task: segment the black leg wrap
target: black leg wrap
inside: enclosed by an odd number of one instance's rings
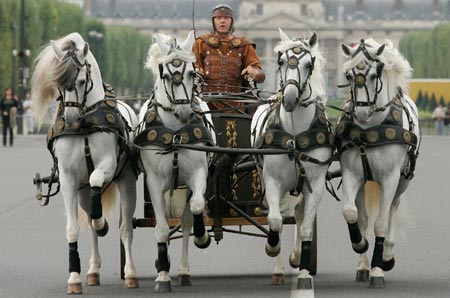
[[[268,243],[271,247],[275,247],[279,242],[279,232],[274,232],[276,231],[269,230],[268,239],[267,241]]]
[[[348,224],[348,226],[351,242],[357,244],[361,242],[362,240],[362,236],[359,229],[358,222],[354,222],[356,223]]]
[[[91,190],[91,218],[94,219],[98,219],[102,217],[102,213],[101,194],[101,187],[92,187]]]
[[[371,263],[371,268],[377,267],[382,268],[383,268],[383,261],[382,259],[384,247],[384,242],[385,238],[383,237],[376,237],[375,242],[374,250]]]
[[[170,268],[170,262],[169,264],[168,254],[167,245],[164,241],[163,243],[158,243],[158,258],[156,262],[156,268],[158,272],[164,271],[169,272]]]
[[[301,255],[300,266],[299,270],[305,269],[309,271],[310,271],[310,261],[311,251],[312,241],[302,241]]]
[[[79,254],[77,248],[78,248],[77,243],[78,242],[71,242],[73,243],[69,243],[69,273],[71,272],[75,272],[80,273],[81,271],[80,261]]]
[[[203,217],[203,214],[196,214],[198,215],[193,215],[194,219],[194,236],[198,238],[201,237],[203,237],[206,231],[205,229]]]

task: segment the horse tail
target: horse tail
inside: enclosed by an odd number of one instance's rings
[[[373,232],[374,223],[379,210],[380,205],[381,191],[379,184],[375,182],[370,181],[365,184],[365,203],[369,221],[368,230]],[[409,209],[406,203],[406,200],[401,200],[401,197],[397,198],[401,202],[394,213],[394,219],[393,223],[395,230],[395,235],[401,237],[405,235],[407,229],[410,222],[410,216]]]
[[[379,185],[377,182],[369,181],[365,184],[365,204],[366,210],[368,217],[368,231],[373,231],[374,223],[379,211],[380,204],[381,190]]]
[[[165,193],[166,207],[166,208],[165,212],[167,217],[172,218],[181,218],[185,207],[187,202],[187,198],[189,194],[189,189],[185,188],[187,189],[178,189],[174,190],[172,196],[171,196],[169,191]]]
[[[115,183],[111,183],[103,192],[101,202],[102,200],[102,209],[103,215],[108,221],[112,218],[113,212],[115,205],[116,200],[119,195],[118,187]],[[81,228],[85,228],[90,227],[90,223],[89,218],[86,212],[80,207],[78,209],[78,222]]]

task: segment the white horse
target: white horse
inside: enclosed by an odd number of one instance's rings
[[[183,286],[190,284],[188,259],[188,243],[193,221],[194,227],[194,242],[197,247],[204,248],[209,246],[211,239],[204,226],[203,213],[205,206],[205,194],[208,169],[208,159],[206,153],[192,150],[173,148],[174,143],[206,145],[214,143],[214,137],[206,126],[200,112],[208,109],[206,103],[198,101],[194,94],[194,84],[195,72],[193,63],[195,58],[192,52],[192,46],[194,42],[194,34],[192,30],[185,40],[181,43],[174,37],[160,33],[154,35],[155,43],[150,47],[146,64],[146,68],[151,69],[155,76],[155,85],[153,97],[146,102],[140,114],[140,120],[142,132],[136,137],[135,144],[141,146],[140,157],[147,176],[146,182],[148,187],[156,219],[155,233],[158,245],[157,275],[155,288],[155,292],[171,292],[171,287],[169,274],[170,264],[168,256],[167,243],[169,239],[169,228],[166,218],[166,209],[173,209],[166,204],[165,193],[172,204],[178,197],[178,210],[184,208],[182,219],[183,241],[183,252],[180,266],[178,270],[179,280]],[[187,185],[188,191],[176,190],[181,185]],[[184,196],[182,201],[179,200],[180,192]]]
[[[257,159],[262,170],[262,180],[265,191],[265,197],[269,208],[268,221],[270,229],[266,246],[266,253],[270,256],[277,256],[280,251],[279,235],[282,230],[283,219],[280,210],[280,205],[285,205],[291,194],[297,196],[298,204],[295,210],[297,229],[296,245],[290,257],[290,262],[293,267],[300,267],[297,288],[302,289],[312,288],[312,278],[310,274],[310,265],[311,245],[313,238],[313,225],[318,207],[323,195],[325,187],[325,177],[332,153],[333,136],[330,132],[328,120],[324,111],[325,93],[322,72],[325,63],[318,46],[316,32],[308,39],[291,39],[280,29],[281,42],[274,49],[278,54],[278,59],[280,78],[279,103],[272,105],[264,105],[258,108],[252,120],[251,129],[254,136],[253,145],[259,148],[280,148],[292,150],[290,154],[276,155],[269,155]],[[281,275],[285,275],[279,260],[276,264],[274,274],[278,271]]]
[[[87,44],[78,33],[72,33],[47,45],[37,57],[32,78],[32,94],[34,110],[40,123],[47,112],[49,104],[59,96],[59,109],[55,124],[48,132],[48,147],[57,163],[59,178],[67,216],[66,235],[69,246],[69,265],[68,294],[82,294],[80,275],[80,258],[77,250],[80,226],[78,222],[78,204],[87,213],[93,232],[93,246],[87,276],[87,285],[100,285],[99,270],[101,266],[101,260],[98,248],[98,236],[104,236],[108,230],[108,224],[103,214],[113,207],[117,189],[120,194],[122,222],[120,228],[120,236],[124,244],[126,256],[125,273],[125,283],[128,288],[138,287],[135,268],[132,257],[131,248],[133,234],[132,219],[136,202],[136,176],[129,156],[130,148],[125,140],[132,141],[132,130],[138,126],[137,118],[132,109],[123,103],[112,99],[106,99],[101,75],[98,65]]]
[[[380,44],[371,39],[352,47],[342,44],[342,50],[348,60],[343,67],[350,86],[350,99],[345,106],[346,111],[339,121],[337,129],[344,198],[343,214],[348,225],[353,249],[360,254],[356,280],[365,281],[369,278],[369,265],[366,253],[368,246],[366,232],[370,215],[376,216],[374,224],[375,241],[370,272],[370,287],[384,286],[384,271],[390,271],[394,265],[394,224],[401,195],[406,189],[413,176],[418,149],[418,141],[420,135],[417,108],[414,103],[405,93],[412,70],[408,63],[390,41]],[[366,185],[370,185],[370,197],[379,197],[380,203],[374,203],[372,198],[365,198]],[[378,208],[378,215],[373,212],[373,208]]]

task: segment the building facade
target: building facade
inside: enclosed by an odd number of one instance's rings
[[[312,32],[317,31],[319,38],[319,43],[327,63],[325,75],[329,98],[342,96],[336,86],[344,81],[344,75],[341,70],[343,59],[341,43],[356,43],[362,38],[373,38],[381,42],[385,39],[389,39],[397,46],[403,35],[409,32],[419,30],[429,30],[450,18],[450,0],[297,0],[221,0],[197,0],[193,8],[193,0],[84,0],[84,8],[87,14],[100,19],[107,25],[117,24],[131,26],[144,33],[162,32],[182,37],[186,36],[189,31],[195,28],[198,35],[211,31],[211,8],[220,3],[226,3],[235,10],[235,35],[244,35],[252,39],[257,44],[257,51],[261,58],[266,75],[265,89],[277,90],[276,60],[277,56],[273,49],[280,39],[278,29],[280,28],[291,37],[309,37]]]

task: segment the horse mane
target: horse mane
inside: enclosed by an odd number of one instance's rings
[[[314,69],[311,76],[310,81],[311,86],[313,93],[313,97],[318,97],[322,102],[326,103],[327,97],[325,87],[325,82],[323,76],[323,70],[325,66],[326,62],[324,57],[321,51],[318,43],[312,47],[309,46],[306,40],[300,39],[293,39],[295,40],[284,41],[280,41],[274,49],[274,52],[285,52],[293,48],[298,47],[302,48],[310,52],[313,58],[315,57]]]
[[[155,79],[159,79],[159,65],[173,60],[174,58],[178,58],[184,61],[184,62],[191,63],[195,62],[195,58],[194,54],[190,51],[188,52],[183,50],[179,48],[171,49],[167,56],[163,54],[159,45],[155,42],[150,46],[144,67],[152,71],[154,75]],[[169,39],[168,35],[165,36]]]
[[[385,48],[382,54],[376,57],[380,62],[384,63],[384,67],[383,71],[387,76],[387,82],[388,98],[394,98],[400,88],[407,93],[409,88],[409,84],[412,74],[412,69],[409,63],[393,44],[391,41],[386,39],[385,42]],[[361,52],[343,65],[343,71],[345,72],[355,67],[362,61],[374,67],[376,66],[376,62],[368,61],[362,52]],[[372,39],[372,38],[364,41],[367,47],[376,49],[383,45]]]
[[[50,43],[43,46],[43,48],[37,57],[34,62],[34,68],[31,80],[32,89],[31,90],[31,94],[33,101],[33,110],[39,123],[41,123],[51,102],[56,99],[59,94],[58,87],[61,86],[67,86],[74,78],[77,74],[77,67],[70,57],[65,57],[59,62]],[[82,49],[85,42],[79,33],[72,33],[55,41],[56,45],[64,51],[77,47],[77,48]]]

